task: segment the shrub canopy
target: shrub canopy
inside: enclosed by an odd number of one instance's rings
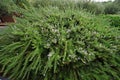
[[[108,23],[107,25],[107,21],[99,17],[97,17],[81,10],[69,9],[71,8],[65,9],[61,9],[57,7],[48,6],[50,8],[46,7],[38,9],[31,7],[31,9],[21,11],[23,17],[17,19],[17,23],[11,25],[9,32],[0,36],[0,64],[2,68],[1,73],[2,71],[4,76],[7,76],[13,80],[99,80],[103,79],[108,80],[113,79],[118,80],[120,77],[120,64],[119,66],[120,61],[119,56],[120,48],[120,41],[119,43],[120,38],[118,34],[120,33],[116,28],[110,28]]]

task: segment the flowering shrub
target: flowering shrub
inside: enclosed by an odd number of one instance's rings
[[[105,18],[107,18],[109,21],[111,26],[119,27],[120,25],[120,16],[118,15],[106,15]]]
[[[59,9],[55,7],[50,7],[52,8],[45,8],[38,10],[39,9],[35,9],[28,11],[24,11],[23,16],[25,16],[21,19],[19,18],[17,23],[11,26],[11,31],[9,35],[7,36],[9,40],[13,40],[7,44],[5,45],[3,44],[0,50],[0,64],[1,64],[3,68],[2,69],[3,75],[7,75],[13,80],[99,80],[103,79],[107,80],[111,79],[115,79],[115,80],[120,78],[120,73],[119,75],[120,68],[119,61],[120,63],[119,54],[120,50],[119,49],[120,45],[118,32],[115,28],[113,29],[104,24],[104,19],[100,19],[95,17],[95,16],[90,14],[83,11],[73,10],[69,9],[64,11]]]

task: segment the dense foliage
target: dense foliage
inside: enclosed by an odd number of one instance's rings
[[[111,3],[105,5],[105,11],[104,9],[105,14],[117,14],[119,11],[119,6],[115,4]]]
[[[56,6],[60,8],[61,9],[72,8],[77,9],[75,8],[80,9],[85,9],[85,10],[95,14],[105,14],[103,13],[108,14],[116,14],[120,13],[120,5],[119,0],[116,0],[112,2],[113,1],[105,2],[101,2],[103,3],[97,2],[93,2],[90,0],[74,0],[76,1],[72,0],[58,0],[60,1],[56,0],[0,0],[1,4],[0,2],[0,8],[1,12],[6,13],[7,10],[7,13],[13,11],[11,12],[16,12],[15,10],[19,11],[19,9],[14,9],[16,8],[15,5],[17,5],[17,6],[25,9],[29,9],[32,4],[33,6],[38,8],[43,7],[55,6],[56,8]]]
[[[120,16],[118,15],[106,15],[105,18],[109,20],[107,21],[109,21],[111,26],[119,27],[120,29]]]
[[[60,1],[54,0],[48,0],[50,1],[46,0],[42,1],[44,0],[35,0],[30,2],[36,7],[41,7],[52,6],[56,6],[60,8],[60,9],[71,8],[83,9],[89,12],[96,14],[105,14],[103,13],[108,14],[118,14],[120,11],[120,7],[119,0],[118,1],[116,0],[112,2],[113,1],[105,2],[93,2],[89,0],[74,0],[76,1],[72,0],[66,0],[68,1],[64,0],[58,0]]]
[[[14,80],[95,80],[99,80],[103,79],[107,80],[112,79],[119,79],[120,77],[119,70],[120,72],[120,67],[119,62],[120,64],[119,54],[120,50],[119,33],[116,28],[111,28],[110,29],[109,24],[106,24],[106,20],[103,19],[82,11],[68,9],[66,10],[62,10],[56,7],[48,7],[50,8],[45,8],[26,10],[23,11],[23,18],[18,18],[18,20],[16,24],[11,25],[9,32],[7,35],[1,36],[0,41],[1,39],[2,43],[0,47],[0,63],[2,66],[2,72],[7,76]]]
[[[14,12],[19,11],[15,8],[17,8],[12,0],[0,0],[0,17],[6,15],[11,15],[13,11]]]
[[[104,6],[99,3],[91,2],[84,1],[86,2],[82,1],[66,0],[68,1],[62,0],[59,1],[55,0],[48,0],[50,1],[46,0],[42,1],[44,0],[36,0],[32,2],[33,6],[38,7],[36,8],[44,7],[48,6],[47,7],[51,6],[55,6],[56,8],[56,5],[59,9],[63,9],[63,10],[67,8],[68,8],[83,9],[87,11],[88,12],[96,14],[100,14],[104,13]]]
[[[89,2],[84,2],[82,3],[81,4],[81,8],[84,9],[89,12],[96,14],[103,14],[104,12],[104,7],[101,3]]]
[[[20,0],[20,2],[17,0],[10,0],[14,5],[18,10],[18,12],[22,13],[22,17],[16,18],[18,22],[11,24],[9,28],[7,28],[2,32],[0,32],[0,72],[2,72],[4,76],[8,77],[12,80],[103,80],[101,79],[108,80],[120,80],[120,58],[119,60],[120,54],[120,32],[118,27],[110,27],[120,23],[118,18],[112,18],[109,16],[102,17],[93,15],[81,9],[81,5],[83,8],[82,2],[76,2],[60,0],[54,0],[49,1],[45,0],[28,1],[35,7],[31,7],[28,2],[25,6],[26,1]],[[95,13],[98,7],[93,9],[96,9],[96,10],[92,10],[92,7],[97,5],[90,5],[94,3],[87,3],[84,9],[87,11]],[[114,20],[109,25],[110,20]],[[115,23],[117,19],[118,23]]]

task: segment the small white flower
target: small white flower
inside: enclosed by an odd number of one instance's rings
[[[50,46],[50,44],[48,43],[44,46],[47,48],[51,47]]]
[[[80,60],[80,57],[78,57],[78,60]]]
[[[55,52],[50,52],[48,55],[48,57],[51,57],[54,53]]]
[[[54,43],[57,43],[57,39],[52,39],[53,44]]]

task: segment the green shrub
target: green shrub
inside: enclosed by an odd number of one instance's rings
[[[75,3],[75,2],[71,0],[66,0],[68,1],[64,0],[58,0],[60,1],[56,0],[34,0],[36,1],[32,2],[33,6],[39,8],[48,7],[52,7],[50,6],[54,7],[58,7],[60,9],[64,10],[70,8],[74,8],[76,4]]]
[[[29,0],[13,0],[14,4],[15,4],[19,7],[25,9],[29,9],[30,8],[30,4]]]
[[[9,28],[7,27],[5,28],[0,28],[0,49],[4,46],[10,43],[11,43],[11,39],[9,35],[10,35],[11,32]],[[7,32],[7,33],[6,34],[6,32]]]
[[[120,6],[119,8],[120,4],[120,0],[115,0],[114,3],[114,4],[118,6],[120,12]]]
[[[119,6],[113,3],[109,3],[105,5],[105,11],[104,9],[105,14],[116,14],[119,10]]]
[[[120,57],[119,53],[120,51],[119,49],[120,45],[118,32],[115,28],[111,28],[106,24],[104,19],[98,18],[88,13],[81,11],[68,9],[64,11],[59,9],[55,7],[50,7],[48,8],[44,8],[39,10],[35,9],[27,11],[22,11],[24,12],[23,16],[25,17],[21,19],[18,19],[17,23],[12,26],[11,29],[11,33],[9,33],[9,36],[5,36],[9,39],[7,46],[3,44],[0,50],[0,64],[3,65],[2,72],[13,80],[103,80],[101,79],[108,80],[112,79],[116,80],[120,79],[120,64],[119,66],[120,61],[119,57]],[[0,39],[3,40],[4,38]]]
[[[16,7],[13,1],[14,0],[0,0],[0,16],[5,15],[6,15],[10,14],[16,10]]]
[[[120,27],[120,16],[118,15],[106,15],[105,18],[109,20],[107,21],[109,21],[111,26]]]
[[[85,9],[89,12],[97,14],[101,14],[104,13],[104,6],[101,4],[94,2],[84,2],[80,5],[83,5],[81,6],[84,10]]]
[[[82,1],[66,0],[68,1],[63,0],[57,1],[59,0],[48,0],[50,1],[46,0],[36,0],[32,2],[33,6],[39,8],[47,7],[52,6],[53,7],[57,7],[62,10],[65,10],[70,8],[71,10],[71,8],[80,10],[83,9],[84,9],[89,12],[97,14],[100,14],[104,13],[104,6],[98,3],[92,2],[87,2],[85,1],[86,2]]]

